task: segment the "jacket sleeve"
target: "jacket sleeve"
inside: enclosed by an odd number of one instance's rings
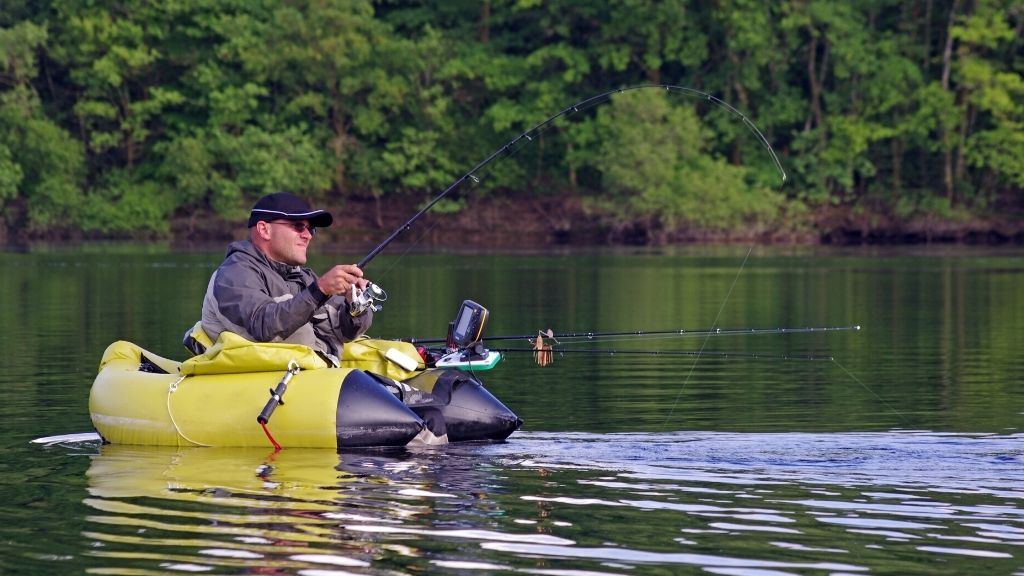
[[[265,276],[266,272],[253,265],[243,262],[237,262],[218,271],[214,286],[214,292],[222,315],[229,321],[245,329],[256,342],[273,342],[285,340],[301,327],[311,321],[316,310],[326,298],[314,285],[302,290],[298,294],[273,297],[269,294],[268,282]]]
[[[367,310],[357,317],[353,317],[349,312],[349,306],[343,297],[336,296],[329,299],[325,307],[327,314],[326,322],[314,322],[314,330],[321,339],[338,343],[339,350],[342,343],[351,341],[366,333],[372,323],[373,317],[373,310]]]

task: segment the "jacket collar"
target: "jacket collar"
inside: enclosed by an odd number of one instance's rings
[[[286,280],[294,280],[302,278],[303,267],[290,265],[273,260],[260,250],[249,240],[239,241],[233,242],[228,246],[227,257],[236,252],[242,253],[259,261],[273,270]]]

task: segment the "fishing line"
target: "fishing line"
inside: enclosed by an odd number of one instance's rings
[[[421,235],[419,236],[411,243],[393,260],[389,266],[382,271],[380,275],[374,275],[377,279],[386,278],[389,274],[399,263],[410,252],[433,230],[441,223],[438,219],[428,225]]]
[[[553,349],[552,352],[561,356],[568,354],[607,355],[614,356],[660,356],[709,357],[770,360],[835,361],[832,356],[797,354],[770,354],[742,353],[723,351],[687,351],[671,350],[667,351],[655,350],[612,350],[602,349],[568,350]],[[487,348],[492,351],[504,353],[537,353],[535,348]]]
[[[630,341],[637,339],[659,340],[705,336],[739,336],[762,335],[780,335],[861,330],[859,325],[848,326],[802,327],[795,328],[787,327],[759,328],[718,328],[691,330],[682,329],[649,331],[585,332],[557,333],[540,333],[539,335],[565,345]],[[532,334],[501,336],[486,336],[487,341],[527,340],[532,342],[536,335]],[[445,342],[445,339],[435,338],[406,338],[408,342],[424,344]]]
[[[909,426],[911,423],[906,419],[902,413],[897,410],[852,373],[841,364],[833,358],[832,361],[837,366],[851,378],[859,384],[892,411],[900,417],[903,422]]]
[[[667,92],[702,98],[718,106],[741,119],[748,129],[755,134],[759,141],[766,149],[784,181],[786,180],[786,174],[775,152],[765,136],[748,117],[729,104],[710,94],[687,87],[662,84],[647,84],[610,90],[585,99],[569,106],[535,125],[507,142],[462,176],[458,178],[402,225],[395,229],[386,239],[373,249],[357,263],[358,267],[363,268],[392,242],[411,227],[414,223],[428,212],[442,199],[468,181],[472,182],[470,189],[481,182],[477,174],[493,162],[513,155],[520,149],[539,137],[561,117],[570,117],[611,99],[613,95],[620,94],[630,91],[655,88],[663,89]]]
[[[669,412],[662,426],[667,426],[668,422],[674,414],[674,410],[678,404],[683,391],[693,373],[700,358],[700,353],[703,352],[706,345],[711,336],[710,331],[703,341],[697,356],[691,366],[686,378],[680,388]],[[731,285],[712,323],[712,329],[718,324],[719,318],[737,282],[754,247],[753,243],[749,248]]]
[[[490,170],[489,165],[492,160],[503,160],[514,156],[536,138],[540,137],[554,126],[554,120],[564,114],[568,117],[597,106],[601,101],[575,106],[572,113],[567,114],[565,110],[528,130],[503,146],[465,175],[450,185],[447,189],[432,200],[407,222],[393,232],[392,235],[357,264],[361,269],[402,231],[410,230],[412,224],[425,214],[439,201],[465,181],[468,176],[471,182],[464,190],[465,195],[477,188]],[[412,241],[378,277],[385,278],[398,264],[404,257],[423,241],[442,221],[434,220],[423,232]],[[527,140],[522,142],[524,135]]]
[[[561,346],[570,346],[593,343],[598,344],[629,342],[635,341],[639,339],[648,341],[659,340],[668,340],[678,338],[694,338],[699,336],[712,337],[760,335],[775,335],[809,333],[821,333],[851,330],[859,330],[859,326],[852,326],[848,327],[830,327],[795,329],[786,328],[727,330],[716,331],[712,330],[688,332],[684,334],[666,334],[648,333],[629,336],[624,334],[620,337],[597,337],[573,340],[569,339],[556,339]],[[487,338],[492,341],[496,339]]]

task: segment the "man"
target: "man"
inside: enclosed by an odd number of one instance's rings
[[[312,348],[336,367],[343,343],[364,334],[372,322],[372,309],[354,317],[349,312],[353,286],[362,291],[369,283],[355,264],[336,265],[319,277],[306,265],[308,246],[318,228],[331,226],[333,215],[323,210],[314,210],[301,199],[289,193],[282,192],[264,196],[253,207],[248,221],[249,240],[230,243],[225,259],[212,276],[203,303],[201,326],[211,340],[215,341],[222,331],[230,331],[254,342],[285,342],[302,344]]]

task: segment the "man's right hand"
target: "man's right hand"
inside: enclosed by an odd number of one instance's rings
[[[369,281],[363,277],[363,273],[361,269],[354,264],[336,265],[319,277],[317,281],[318,286],[323,293],[331,296],[338,295],[344,295],[348,301],[351,297],[351,287],[354,285],[361,290],[365,289]]]

